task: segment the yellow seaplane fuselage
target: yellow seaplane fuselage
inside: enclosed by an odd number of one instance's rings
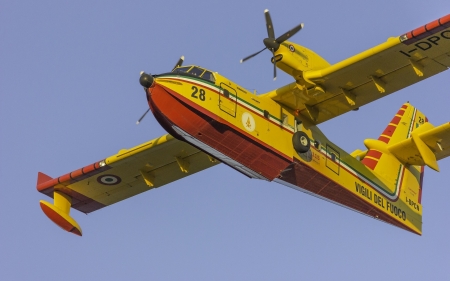
[[[390,184],[359,160],[367,153],[361,152],[352,156],[327,139],[317,126],[311,124],[297,112],[283,106],[271,99],[272,92],[258,96],[217,73],[195,66],[185,66],[174,69],[173,72],[146,78],[147,97],[151,109],[158,122],[172,135],[179,139],[187,142],[251,178],[273,181],[336,203],[387,222],[416,233],[421,233],[421,211],[420,198],[411,203],[418,207],[411,209],[409,199],[401,197],[400,191],[403,172],[401,167],[396,167],[398,176],[397,185]]]

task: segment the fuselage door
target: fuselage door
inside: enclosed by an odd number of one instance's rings
[[[236,117],[237,97],[237,92],[231,87],[223,83],[220,84],[221,90],[221,92],[219,96],[219,108],[224,112],[232,116],[232,117]]]

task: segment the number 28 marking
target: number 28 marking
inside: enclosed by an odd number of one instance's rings
[[[198,99],[198,98],[202,101],[205,101],[205,94],[206,94],[204,89],[200,88],[200,91],[196,86],[192,86],[193,93],[190,95],[194,98]],[[197,95],[197,93],[199,93],[198,97]]]

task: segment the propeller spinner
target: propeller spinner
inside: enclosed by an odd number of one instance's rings
[[[304,24],[302,23],[293,28],[277,38],[275,38],[275,35],[271,17],[268,8],[264,12],[268,37],[263,40],[265,47],[261,50],[251,55],[241,59],[240,63],[242,63],[257,55],[267,49],[271,51],[273,56],[276,54],[274,54],[279,48],[281,43],[287,40],[294,35],[303,28]],[[276,80],[276,61],[274,58],[274,80]]]

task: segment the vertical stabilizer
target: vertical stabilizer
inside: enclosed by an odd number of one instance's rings
[[[403,166],[401,162],[388,150],[388,146],[394,145],[412,137],[414,130],[425,124],[428,124],[427,119],[424,115],[413,106],[406,102],[395,115],[377,140],[367,139],[364,143],[369,150],[362,161],[362,163],[379,175],[386,181],[387,185],[395,189],[395,185],[400,184],[401,178],[399,178]],[[417,179],[420,180],[420,175],[417,175]]]
[[[415,133],[421,126],[425,127],[432,126],[428,121],[424,114],[408,103],[405,103],[394,116],[377,140],[368,139],[363,142],[369,150],[361,162],[370,169],[373,170],[374,174],[384,183],[388,190],[386,190],[390,201],[395,202],[399,200],[402,201],[403,209],[406,213],[408,219],[415,218],[417,225],[421,225],[421,219],[422,211],[421,202],[422,184],[424,169],[423,165],[408,165],[403,159],[399,159],[390,149],[398,144],[413,140]],[[395,216],[395,209],[386,208]]]

